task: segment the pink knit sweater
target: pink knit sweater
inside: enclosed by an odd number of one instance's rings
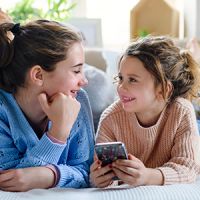
[[[197,127],[195,113],[192,105],[188,100],[181,98],[177,98],[173,103],[168,105],[162,112],[156,124],[147,128],[142,127],[139,123],[135,114],[126,112],[123,109],[120,101],[117,101],[105,110],[101,117],[99,127],[97,133],[97,137],[96,142],[120,141],[124,142],[128,152],[141,160],[147,168],[158,168],[162,173],[164,177],[164,184],[187,183],[194,182],[198,173],[200,172],[200,166],[199,162],[200,154],[199,150],[200,148],[198,128]]]

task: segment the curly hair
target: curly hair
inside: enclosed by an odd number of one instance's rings
[[[200,69],[198,63],[194,60],[189,51],[179,49],[173,42],[169,37],[163,36],[150,36],[139,39],[130,44],[130,45],[122,56],[120,60],[125,56],[137,57],[143,64],[146,69],[152,74],[155,80],[155,85],[161,85],[164,99],[171,101],[180,96],[186,98],[190,100],[197,97],[199,92],[200,86]],[[172,83],[173,89],[169,97],[167,95],[166,89],[168,80]]]

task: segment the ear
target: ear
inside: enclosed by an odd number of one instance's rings
[[[171,96],[173,92],[173,84],[169,81],[167,81],[166,92],[168,100],[169,99],[170,99]]]
[[[162,88],[160,83],[156,88],[156,98],[159,100],[163,100],[163,93]]]
[[[44,70],[40,67],[42,66],[36,65],[31,68],[29,74],[30,72],[30,78],[32,82],[33,83],[39,86],[42,86],[43,84],[43,79],[44,75],[43,74]]]
[[[167,99],[165,100],[169,100],[173,91],[173,86],[171,82],[169,81],[167,81],[166,88],[166,97]],[[157,85],[156,91],[157,95],[157,99],[159,100],[163,100],[164,99],[163,92],[161,85],[159,85],[158,87]]]

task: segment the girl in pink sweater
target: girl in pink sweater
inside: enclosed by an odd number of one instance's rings
[[[101,168],[101,162],[96,158],[91,167],[90,182],[97,187],[105,187],[112,183],[113,177],[117,176],[123,182],[132,186],[149,185],[160,185],[180,183],[190,183],[195,181],[197,175],[200,171],[200,166],[198,160],[200,156],[198,149],[200,148],[198,132],[195,113],[190,100],[197,96],[200,84],[199,76],[200,78],[199,67],[187,51],[182,51],[174,45],[170,38],[164,37],[152,37],[150,36],[133,42],[127,49],[121,58],[119,64],[119,72],[116,78],[117,88],[119,100],[115,102],[105,110],[101,117],[97,134],[96,142],[122,141],[125,145],[129,154],[127,160],[118,160],[107,166]]]

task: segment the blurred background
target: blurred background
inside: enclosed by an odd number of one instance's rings
[[[82,29],[85,35],[88,45],[94,47],[102,47],[119,49],[127,45],[131,38],[139,36],[144,36],[148,34],[167,34],[180,39],[196,37],[200,40],[200,24],[199,20],[200,0],[119,0],[42,0],[0,0],[0,8],[10,14],[16,22],[22,22],[38,17],[54,19],[54,20],[71,23]],[[157,30],[158,26],[161,29]]]

